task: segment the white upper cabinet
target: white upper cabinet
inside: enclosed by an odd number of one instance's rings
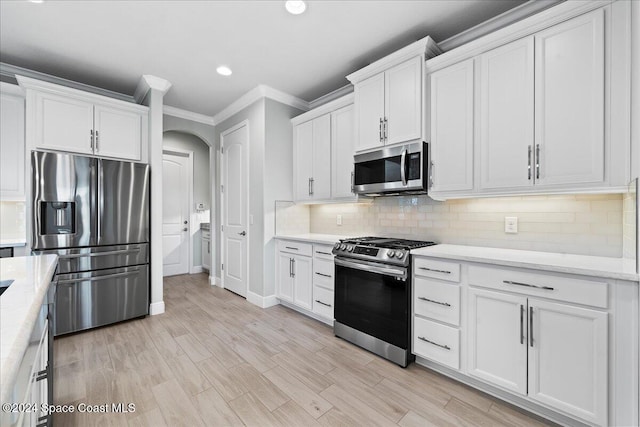
[[[54,150],[136,161],[146,161],[146,153],[148,114],[147,107],[28,78],[17,76],[19,83],[27,90],[26,112],[27,145],[32,149]]]
[[[356,151],[363,151],[388,145],[397,144],[424,139],[425,128],[423,115],[425,111],[424,70],[424,60],[442,53],[436,43],[429,37],[425,37],[367,66],[346,77],[354,85],[355,101]]]
[[[604,182],[604,157],[605,145],[604,122],[605,70],[604,27],[604,10],[599,9],[536,34],[536,175],[537,185],[597,183]]]
[[[377,147],[383,145],[383,135],[385,104],[385,77],[383,72],[366,80],[356,85],[354,89],[356,102],[356,117],[357,139],[356,149],[359,151]]]
[[[468,191],[473,190],[473,149],[474,127],[474,60],[471,59],[433,73],[429,76],[430,88],[431,134],[431,163],[432,185],[431,189],[432,193],[445,192]]]
[[[96,155],[137,160],[141,159],[141,147],[140,140],[142,132],[141,125],[141,118],[139,112],[129,111],[119,108],[103,105],[95,105],[94,113],[95,121],[95,139],[94,150]]]
[[[35,96],[36,107],[35,140],[36,148],[67,151],[78,153],[93,154],[94,148],[93,104],[84,100],[66,96],[59,96],[54,94],[37,92]]]
[[[480,75],[480,112],[479,116],[480,136],[479,146],[480,156],[480,189],[493,189],[523,187],[533,186],[534,124],[534,37],[527,37],[480,55],[479,61]]]
[[[332,171],[333,175],[331,180],[332,186],[331,193],[334,198],[338,198],[353,197],[353,173],[354,163],[353,159],[355,138],[354,137],[354,109],[353,105],[349,105],[331,113],[331,135]]]
[[[355,145],[354,130],[354,108],[353,101],[354,95],[350,94],[325,104],[315,109],[296,117],[291,120],[293,127],[293,154],[294,202],[311,202],[326,201],[337,199],[344,201],[358,199],[352,191],[353,158]]]
[[[25,194],[25,128],[24,124],[25,108],[24,96],[20,92],[20,88],[1,82],[0,87],[0,200],[24,200]]]
[[[385,80],[385,144],[393,144],[422,138],[422,79],[423,59],[419,56],[385,71]]]

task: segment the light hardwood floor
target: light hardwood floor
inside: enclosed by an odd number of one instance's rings
[[[263,310],[230,292],[208,285],[206,274],[166,278],[164,290],[166,313],[55,339],[55,404],[88,404],[135,403],[135,413],[88,413],[56,414],[55,426],[123,425],[138,426],[355,426],[541,426],[546,424],[488,396],[415,364],[403,369],[334,336],[330,327],[281,306]]]

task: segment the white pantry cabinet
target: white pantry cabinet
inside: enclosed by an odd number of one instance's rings
[[[25,104],[24,96],[19,87],[2,82],[0,86],[0,200],[24,200],[25,194]]]
[[[423,87],[425,58],[435,56],[441,52],[431,37],[426,37],[381,59],[346,77],[354,84],[355,104],[356,151],[362,151],[389,145],[424,139],[424,115],[425,92]]]
[[[53,150],[135,161],[146,161],[146,154],[148,111],[147,107],[73,89],[24,77],[18,76],[19,84],[27,90],[27,113],[26,124],[29,146],[36,149]]]
[[[630,97],[630,38],[629,1],[609,2],[570,2],[554,7],[427,61],[426,68],[430,104],[429,119],[433,168],[431,194],[438,199],[535,193],[623,192],[630,175]],[[458,85],[466,89],[466,97],[451,88],[450,99],[443,99],[446,92],[446,77],[453,79],[464,63],[476,62],[468,68],[474,73],[469,84],[458,75]],[[443,141],[460,152],[451,159],[442,155]],[[443,156],[447,167],[442,168]]]

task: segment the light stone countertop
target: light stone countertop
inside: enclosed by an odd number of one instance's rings
[[[350,236],[338,235],[322,234],[310,233],[305,234],[287,235],[279,235],[275,236],[276,239],[301,241],[310,243],[329,244],[333,245],[341,239],[346,238]]]
[[[0,239],[0,248],[11,247],[15,247],[24,246],[26,245],[26,241],[25,237],[20,239]]]
[[[5,258],[0,259],[0,280],[15,280],[0,297],[0,402],[10,402],[9,397],[15,381],[15,377],[28,344],[29,339],[40,309],[44,300],[57,265],[57,255],[36,256]]]
[[[411,255],[451,259],[453,260],[479,262],[497,265],[590,276],[639,282],[640,277],[636,270],[634,260],[628,259],[580,255],[543,252],[509,249],[443,244],[412,250]]]

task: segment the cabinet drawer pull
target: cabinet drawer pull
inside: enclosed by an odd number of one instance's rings
[[[432,303],[448,307],[451,307],[451,304],[445,302],[441,302],[434,300],[429,299],[424,297],[418,297],[418,299]]]
[[[451,348],[449,346],[440,344],[437,343],[425,338],[425,337],[418,336],[419,339],[428,343],[444,349],[447,350],[451,350]]]
[[[315,252],[318,254],[327,255],[331,256],[332,254],[327,252],[317,251]]]
[[[437,269],[433,269],[424,267],[419,267],[419,269],[440,273],[447,274],[451,274],[451,271],[441,270]]]
[[[521,286],[534,288],[548,290],[552,290],[553,292],[554,288],[553,287],[543,286],[534,285],[525,283],[507,280],[503,280],[503,283],[511,285]]]
[[[299,250],[299,248],[286,246],[285,248],[287,249],[294,250]]]
[[[41,381],[47,378],[48,377],[48,373],[46,369],[44,370],[42,370],[36,373],[35,378],[36,376],[35,380],[36,382]]]
[[[316,300],[314,301],[322,305],[329,307],[330,307],[333,305],[325,303],[319,300]]]
[[[331,277],[333,276],[325,274],[318,272],[317,272],[314,274],[321,276],[329,278],[333,278]]]

